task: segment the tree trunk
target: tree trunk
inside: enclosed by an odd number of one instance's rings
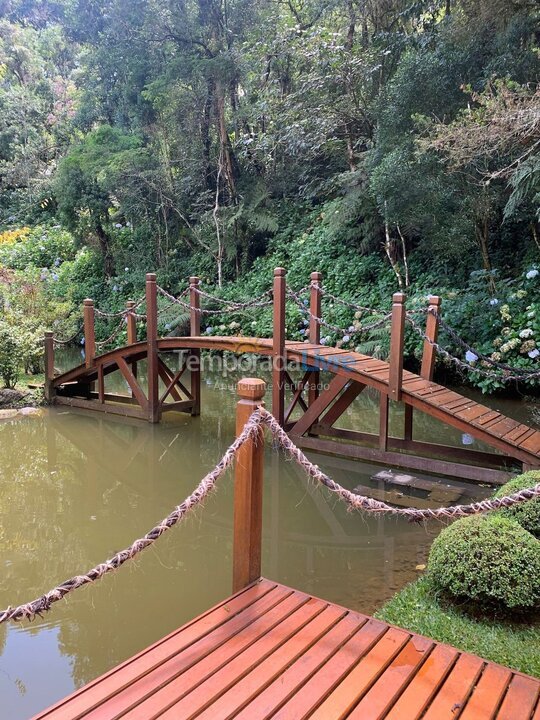
[[[223,166],[223,172],[231,200],[236,204],[237,194],[236,187],[237,167],[236,160],[230,142],[226,125],[225,110],[225,99],[223,90],[221,83],[217,82],[215,87],[216,93],[216,114],[220,144],[220,153]]]
[[[488,274],[489,279],[488,282],[490,290],[494,295],[496,290],[491,261],[489,253],[489,223],[488,216],[486,215],[480,220],[476,222],[476,233],[481,252],[483,268]]]
[[[115,273],[114,262],[110,245],[110,239],[99,220],[95,223],[95,229],[99,244],[102,257],[104,274],[106,278],[112,277]]]

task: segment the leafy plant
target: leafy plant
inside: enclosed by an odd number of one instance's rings
[[[458,601],[467,600],[482,608],[492,608],[501,611],[516,609],[536,608],[540,606],[540,542],[515,521],[504,517],[490,516],[475,516],[458,520],[440,534],[433,543],[428,561],[428,577],[435,588],[448,594]]]

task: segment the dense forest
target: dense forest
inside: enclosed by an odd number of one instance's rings
[[[323,271],[325,287],[344,296],[388,308],[392,292],[402,288],[419,305],[428,293],[442,294],[445,316],[466,339],[495,360],[528,369],[538,364],[540,236],[540,8],[533,0],[0,0],[0,292],[4,309],[0,335],[5,347],[27,347],[23,360],[28,370],[38,362],[37,339],[47,325],[73,330],[80,302],[88,295],[113,310],[141,292],[145,271],[156,270],[161,284],[176,292],[195,273],[228,297],[249,297],[269,288],[273,265],[286,265],[292,286],[305,286],[311,270]],[[354,338],[354,323],[345,343],[384,355],[386,340],[376,333],[367,341]],[[503,383],[479,372],[469,377],[483,389],[501,388]],[[269,330],[264,312],[241,328],[247,333]],[[327,307],[327,316],[343,324],[354,322],[343,309]],[[411,337],[407,349],[413,363],[421,342]],[[300,333],[301,323],[292,318],[289,331]],[[183,321],[173,317],[167,330]]]

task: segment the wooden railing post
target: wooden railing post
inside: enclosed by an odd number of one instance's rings
[[[311,272],[310,307],[309,336],[309,342],[313,344],[320,344],[320,324],[315,318],[321,318],[322,298],[322,293],[320,288],[322,283],[322,274],[319,272]],[[308,399],[308,405],[313,405],[319,394],[318,388],[320,375],[319,371],[313,371],[310,376]]]
[[[389,395],[390,399],[397,401],[401,400],[401,395],[403,368],[404,337],[405,329],[405,295],[399,292],[393,294],[393,301],[391,323],[391,337],[389,363]]]
[[[197,416],[200,414],[201,394],[201,379],[200,356],[200,349],[195,348],[190,351],[190,361],[189,365],[190,369],[191,394],[193,398],[193,405],[191,411],[191,416]],[[193,276],[189,278],[190,290],[190,336],[195,337],[200,337],[201,331],[200,296],[198,292],[200,281],[199,277]]]
[[[272,358],[273,362],[272,383],[272,413],[280,425],[284,426],[285,384],[285,312],[286,290],[286,272],[284,268],[279,267],[274,269],[273,296],[273,349]]]
[[[85,362],[86,367],[92,367],[94,363],[95,353],[95,316],[94,303],[92,299],[85,299],[83,306],[84,334]]]
[[[237,453],[235,472],[233,543],[233,592],[237,592],[258,579],[261,575],[262,513],[264,444],[263,439],[263,430],[261,426],[256,436],[244,443]],[[236,436],[240,434],[249,418],[256,408],[262,404],[266,388],[265,381],[248,377],[238,382],[237,389],[239,400],[237,404],[236,425]]]
[[[136,318],[134,314],[134,311],[136,303],[132,300],[126,301],[126,308],[127,312],[126,316],[127,330],[127,344],[130,345],[137,343],[137,331]]]
[[[46,401],[51,402],[54,397],[54,389],[52,383],[54,376],[54,333],[49,331],[45,332],[44,347],[44,366],[45,375],[44,392]]]
[[[423,379],[431,381],[433,378],[436,356],[436,349],[432,343],[436,343],[438,339],[439,321],[437,316],[440,312],[442,298],[438,296],[430,296],[429,299],[428,313],[426,321],[426,328],[425,333],[430,342],[426,339],[424,341],[422,361],[420,374]]]
[[[157,340],[158,336],[157,321],[157,296],[156,275],[153,273],[146,273],[146,303],[147,325],[147,362],[148,384],[148,422],[155,423],[159,422],[160,418],[159,385]]]

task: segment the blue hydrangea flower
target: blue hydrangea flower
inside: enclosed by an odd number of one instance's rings
[[[540,355],[540,351],[538,348],[534,348],[534,349],[530,351],[527,353],[529,358],[534,359],[535,359]]]
[[[533,268],[526,273],[526,278],[528,279],[532,279],[539,275],[539,270]]]
[[[474,444],[475,440],[474,439],[471,435],[467,433],[463,433],[462,436],[462,444],[465,445],[470,445]]]
[[[467,362],[472,363],[477,361],[478,360],[478,356],[473,352],[469,350],[465,353],[465,358]]]
[[[496,298],[492,298],[491,300],[490,298],[489,304],[492,306],[496,306],[499,302],[500,301]]]

